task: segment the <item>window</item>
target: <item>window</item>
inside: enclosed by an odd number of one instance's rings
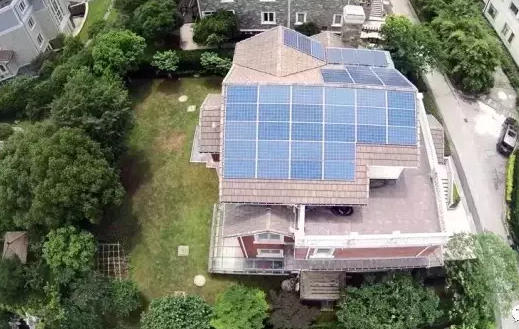
[[[315,258],[332,258],[334,253],[334,249],[332,248],[315,248],[312,257]]]
[[[508,27],[507,23],[505,23],[501,31],[501,33],[505,36],[507,35],[509,31],[509,27]]]
[[[257,252],[257,257],[283,257],[283,250],[281,249],[258,249]]]
[[[305,12],[297,12],[296,14],[296,18],[295,25],[300,25],[307,22],[306,21],[307,13]]]
[[[0,64],[0,72],[4,73],[8,71],[7,70],[3,64]]]
[[[261,24],[276,24],[275,16],[275,12],[262,12],[262,19]]]
[[[256,235],[255,236],[255,242],[260,243],[281,243],[283,242],[283,238],[280,234],[266,233],[261,233]]]
[[[55,0],[50,0],[51,4],[52,10],[60,23],[64,16],[62,9]]]
[[[37,41],[40,46],[42,45],[44,40],[42,36],[40,35],[42,34],[38,34],[37,39]]]
[[[515,15],[517,15],[519,11],[518,7],[512,2],[510,6],[510,8],[511,12]],[[494,9],[495,11],[495,8]]]
[[[342,15],[338,14],[335,14],[333,17],[332,26],[341,26],[342,24]]]
[[[507,40],[509,44],[510,43],[511,43],[515,37],[515,34],[512,32],[508,38]]]
[[[35,25],[34,21],[32,17],[29,17],[28,22],[28,26],[32,29],[33,29]]]
[[[25,11],[26,7],[26,5],[24,1],[21,1],[19,5],[19,8],[22,13]]]
[[[491,4],[490,5],[488,11],[487,11],[489,15],[492,19],[495,19],[497,12],[496,8]]]
[[[51,45],[49,44],[46,48],[45,52],[46,51],[51,51],[52,49]]]
[[[234,2],[234,0],[221,0],[222,3],[229,3]]]
[[[214,11],[203,11],[202,13],[202,17],[210,16],[214,14],[216,12]]]

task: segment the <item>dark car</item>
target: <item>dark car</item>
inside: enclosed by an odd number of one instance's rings
[[[517,129],[518,125],[516,120],[508,116],[505,120],[503,124],[502,130],[497,143],[497,151],[502,154],[506,156],[510,155],[514,150],[516,146],[517,142]]]

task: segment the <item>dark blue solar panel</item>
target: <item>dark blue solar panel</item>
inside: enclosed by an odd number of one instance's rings
[[[327,62],[329,63],[333,63],[338,64],[343,63],[342,60],[342,55],[341,48],[328,48],[326,49],[327,57]]]
[[[258,143],[258,159],[289,159],[289,141],[263,141],[259,140]]]
[[[356,66],[347,65],[346,67],[349,73],[355,84],[378,85],[383,85],[379,78],[371,71],[370,67]]]
[[[387,56],[386,58],[386,53],[382,51],[373,51],[372,53],[374,66],[387,67],[388,65]]]
[[[258,160],[257,167],[257,178],[264,179],[289,179],[289,161],[271,160]]]
[[[386,92],[382,90],[368,89],[357,89],[356,94],[357,92],[357,106],[380,107],[386,107]]]
[[[292,91],[292,102],[295,104],[323,104],[323,88],[315,86],[293,86]]]
[[[281,123],[279,122],[259,122],[258,133],[258,140],[289,140],[289,124],[286,122]]]
[[[355,162],[351,161],[345,162],[347,161],[325,161],[324,166],[324,179],[333,180],[344,180],[351,181],[355,180]]]
[[[235,103],[228,103],[226,107],[226,121],[256,121],[257,115],[257,104]]]
[[[225,158],[232,159],[255,159],[256,155],[256,141],[241,141],[229,140],[226,141],[224,150]]]
[[[351,64],[358,64],[357,54],[355,49],[351,48],[345,48],[343,49],[342,50],[342,62],[340,63]]]
[[[355,153],[356,147],[355,143],[336,143],[330,142],[325,144],[324,160],[355,160]]]
[[[407,127],[398,127],[388,126],[388,144],[409,145],[416,145],[417,141],[416,139],[417,137],[416,127],[409,128]]]
[[[291,161],[291,178],[300,179],[322,179],[322,161],[303,161],[297,160],[299,161]]]
[[[242,140],[256,140],[256,122],[231,122],[226,122],[225,131],[225,139],[227,140],[231,139]]]
[[[225,159],[224,173],[223,174],[225,178],[251,178],[255,177],[255,160],[239,160]]]
[[[262,103],[286,103],[286,104],[290,103],[290,86],[286,86],[282,85],[276,86],[269,85],[267,86],[260,86],[259,93],[259,102]]]
[[[416,125],[416,115],[414,110],[410,110],[394,109],[389,108],[388,111],[388,123],[389,125],[398,126],[402,126],[415,127]]]
[[[226,101],[229,103],[257,103],[257,94],[258,86],[227,86]]]
[[[284,44],[286,45],[297,49],[297,41],[298,33],[297,33],[294,31],[288,29],[284,29]]]
[[[357,125],[357,143],[383,144],[387,143],[386,142],[386,126]]]
[[[356,52],[356,56],[357,64],[362,65],[368,66],[372,66],[374,65],[373,50],[369,50],[357,49]]]
[[[323,105],[312,105],[294,104],[292,107],[292,122],[296,121],[297,122],[321,122],[322,124],[323,118]]]
[[[353,81],[346,70],[334,69],[321,69],[321,74],[324,82],[327,83],[353,83]]]
[[[416,109],[415,100],[415,93],[405,92],[399,92],[387,91],[387,99],[388,107],[393,108],[398,108],[414,110]]]
[[[355,125],[337,124],[325,124],[325,136],[324,140],[328,142],[328,141],[335,142],[355,142]]]
[[[412,88],[411,84],[402,74],[395,69],[387,68],[379,68],[373,67],[372,69],[378,76],[383,83],[388,86],[407,87]]]
[[[345,106],[325,105],[325,122],[330,123],[355,123],[355,106]]]
[[[299,50],[309,55],[311,55],[311,39],[308,37],[301,34],[299,35],[298,36],[298,50]]]
[[[386,120],[386,108],[361,107],[357,107],[357,123],[360,124],[386,125],[387,121]]]
[[[313,123],[292,123],[292,135],[291,140],[316,141],[322,141],[322,129],[323,125],[321,123],[317,124]]]
[[[290,117],[290,104],[259,104],[259,121],[285,121],[283,122],[289,121]]]
[[[325,104],[338,105],[355,105],[355,90],[350,88],[330,87],[325,87]]]
[[[291,154],[291,160],[322,160],[322,150],[323,142],[305,142],[293,141],[291,145],[292,145]]]
[[[324,45],[317,41],[312,40],[311,43],[311,48],[312,56],[313,56],[323,61],[325,61],[326,60],[325,55],[325,49]]]

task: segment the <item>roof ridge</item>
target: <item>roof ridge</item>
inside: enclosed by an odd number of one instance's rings
[[[279,26],[278,33],[278,43],[276,51],[277,51],[276,58],[276,76],[281,76],[282,70],[282,64],[281,66],[282,60],[282,47],[284,46],[283,41],[283,35],[284,31],[282,26]]]

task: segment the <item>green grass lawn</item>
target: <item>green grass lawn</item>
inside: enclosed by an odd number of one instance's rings
[[[88,30],[92,23],[98,20],[103,18],[109,7],[112,0],[93,0],[88,2],[89,8],[87,17],[83,27],[78,36],[84,43],[89,39],[88,34]],[[114,15],[110,14],[109,18]]]
[[[280,278],[263,277],[215,276],[207,274],[208,248],[213,205],[217,200],[218,182],[215,170],[206,168],[204,164],[194,164],[189,161],[195,127],[198,122],[199,111],[187,113],[188,104],[199,107],[208,93],[220,91],[221,78],[184,78],[178,81],[156,80],[152,82],[140,82],[140,87],[133,90],[136,121],[129,139],[129,151],[122,164],[122,179],[128,194],[125,204],[118,212],[112,215],[113,222],[102,225],[99,239],[123,241],[130,256],[131,276],[139,285],[143,295],[147,299],[173,294],[174,291],[185,291],[192,294],[199,294],[211,303],[217,294],[234,281],[239,280],[245,284],[259,285],[266,288],[279,287]],[[193,279],[196,274],[207,275],[207,284],[201,288],[194,286]],[[177,257],[178,245],[189,245],[190,253],[188,257]],[[184,103],[178,102],[178,97],[185,94],[190,98]]]

